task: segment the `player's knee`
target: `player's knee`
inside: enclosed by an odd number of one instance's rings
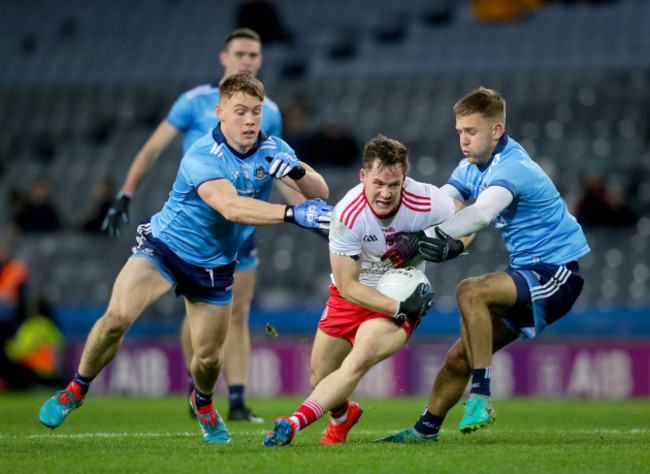
[[[341,368],[351,375],[357,377],[363,376],[376,362],[376,357],[373,351],[369,350],[364,350],[362,351],[352,352],[345,360]]]
[[[464,309],[467,310],[482,300],[483,296],[482,292],[482,288],[478,280],[472,278],[461,281],[457,288],[457,295],[456,293],[458,307],[462,314]]]
[[[223,354],[219,351],[215,351],[211,350],[207,349],[200,349],[196,351],[194,356],[200,366],[205,370],[218,370],[222,366],[223,362]]]
[[[319,373],[312,370],[311,372],[310,381],[310,385],[313,390],[324,377]]]
[[[457,299],[459,302],[465,300],[469,298],[475,298],[479,292],[480,288],[475,278],[469,278],[461,281],[458,285],[456,293]]]

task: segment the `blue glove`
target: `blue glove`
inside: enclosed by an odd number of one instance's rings
[[[329,229],[333,207],[326,204],[326,202],[320,199],[311,199],[294,206],[286,206],[284,218],[285,222],[293,223],[305,228],[320,229]]]
[[[132,196],[121,191],[120,191],[109,209],[101,227],[101,231],[106,231],[110,237],[119,237],[120,233],[120,221],[127,225],[129,221],[128,214],[128,208],[131,197]]]
[[[283,152],[279,152],[273,157],[267,156],[266,159],[270,164],[269,173],[273,178],[278,179],[284,178],[286,176],[294,180],[297,180],[301,178],[306,174],[306,170],[300,165],[298,159],[294,156],[288,153]]]

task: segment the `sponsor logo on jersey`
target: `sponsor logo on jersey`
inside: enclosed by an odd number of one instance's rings
[[[365,235],[362,240],[366,243],[373,242],[377,242],[378,240],[378,238],[373,234],[369,235]]]

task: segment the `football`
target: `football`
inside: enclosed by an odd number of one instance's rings
[[[383,294],[401,302],[405,300],[411,295],[420,283],[426,284],[426,293],[431,291],[430,283],[425,274],[421,271],[414,267],[409,266],[402,268],[392,268],[382,275],[377,285],[376,289]]]

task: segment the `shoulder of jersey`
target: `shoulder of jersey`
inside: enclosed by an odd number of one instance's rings
[[[209,95],[219,92],[219,87],[211,84],[204,84],[195,87],[185,92],[188,99],[191,99],[197,96]]]
[[[509,139],[508,145],[500,154],[502,158],[519,158],[521,157],[530,158],[530,157],[524,148],[517,142],[511,139]]]
[[[216,143],[210,134],[207,134],[202,137],[196,140],[185,154],[184,158],[190,156],[191,158],[195,158],[199,156],[216,155],[220,155],[223,150],[227,150],[227,147],[225,147],[221,144]]]
[[[367,200],[363,191],[363,185],[360,183],[349,191],[346,194],[337,204],[334,211],[334,216],[340,223],[349,228],[352,229],[359,215],[363,210],[367,204]]]
[[[269,136],[259,145],[259,153],[265,153],[275,155],[275,153],[282,149],[282,142],[281,138],[274,136]]]
[[[419,182],[407,177],[402,190],[402,205],[411,210],[418,212],[431,212],[431,191],[434,187],[428,184]]]

